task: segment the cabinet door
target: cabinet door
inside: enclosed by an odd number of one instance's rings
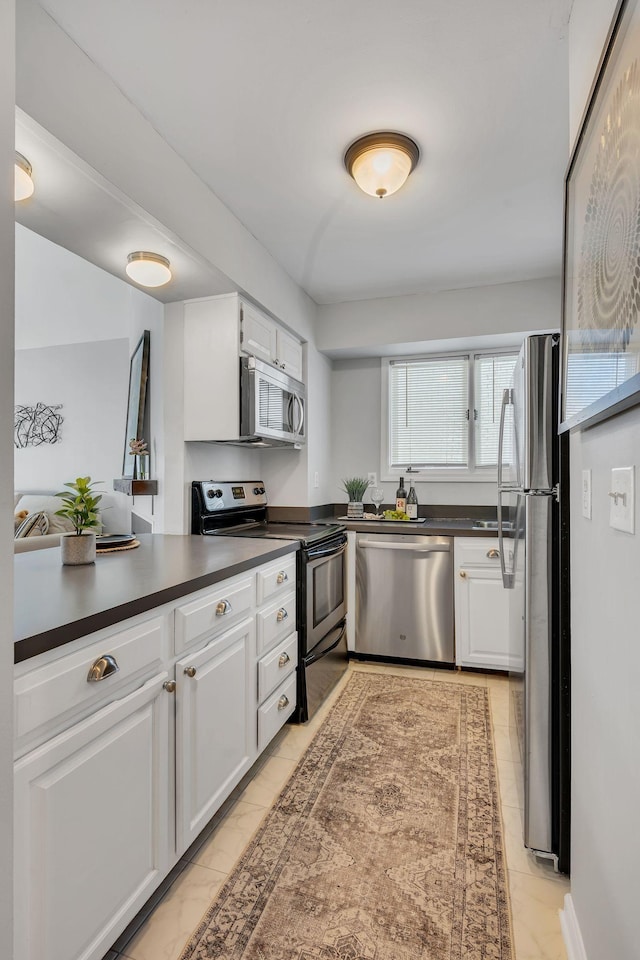
[[[257,753],[255,655],[254,621],[247,619],[196,653],[185,657],[176,664],[177,699],[176,704],[176,806],[178,854],[182,853],[200,832],[255,760]]]
[[[277,348],[276,339],[276,324],[266,316],[247,304],[241,303],[241,343],[240,348],[243,353],[255,356],[271,364],[275,361]]]
[[[506,670],[514,666],[509,653],[508,592],[504,589],[500,571],[492,567],[469,566],[457,566],[455,602],[456,634],[456,661],[458,665],[483,668]]]
[[[169,848],[172,837],[168,819],[169,782],[167,745],[170,695],[162,688],[168,674],[162,673],[122,700],[116,701],[31,752],[15,763],[15,956],[25,960],[99,960],[159,884],[169,868]]]
[[[277,328],[276,353],[276,364],[288,375],[298,380],[302,381],[302,344],[292,336],[280,328]]]

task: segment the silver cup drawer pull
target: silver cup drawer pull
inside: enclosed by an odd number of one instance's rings
[[[285,582],[287,582],[289,578],[287,573],[284,571],[280,571],[277,576],[276,581],[277,584],[280,585]]]
[[[290,701],[286,695],[282,695],[278,701],[277,708],[279,712],[284,709],[288,706]]]
[[[498,549],[492,548],[487,552],[486,556],[490,559],[499,559],[500,555],[500,553]]]
[[[285,652],[280,655],[278,662],[278,666],[281,668],[285,667],[290,661],[290,657],[288,653]]]
[[[276,619],[279,624],[288,618],[288,613],[285,608],[281,608],[277,612]]]
[[[110,655],[101,655],[92,665],[89,670],[87,677],[87,682],[98,682],[108,678],[119,671],[119,667],[114,657]]]
[[[231,604],[227,599],[223,599],[217,604],[215,613],[217,617],[223,616],[229,613],[232,609]]]

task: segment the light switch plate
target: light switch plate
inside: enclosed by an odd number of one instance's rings
[[[367,475],[370,488],[371,487],[376,487],[377,485],[377,474],[374,472],[369,472]]]
[[[632,534],[635,534],[635,469],[633,465],[629,467],[613,468],[611,472],[611,481],[609,494],[610,500],[610,526],[615,529]]]
[[[592,517],[592,505],[591,482],[591,469],[584,469],[582,472],[582,516],[585,518],[590,520]]]

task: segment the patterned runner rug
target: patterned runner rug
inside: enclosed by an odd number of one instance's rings
[[[180,960],[463,960],[512,960],[508,898],[487,691],[484,687],[354,672],[275,804],[183,952]]]

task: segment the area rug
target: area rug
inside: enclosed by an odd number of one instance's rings
[[[183,960],[512,960],[508,899],[487,689],[481,686],[354,672],[260,828],[181,955]]]

